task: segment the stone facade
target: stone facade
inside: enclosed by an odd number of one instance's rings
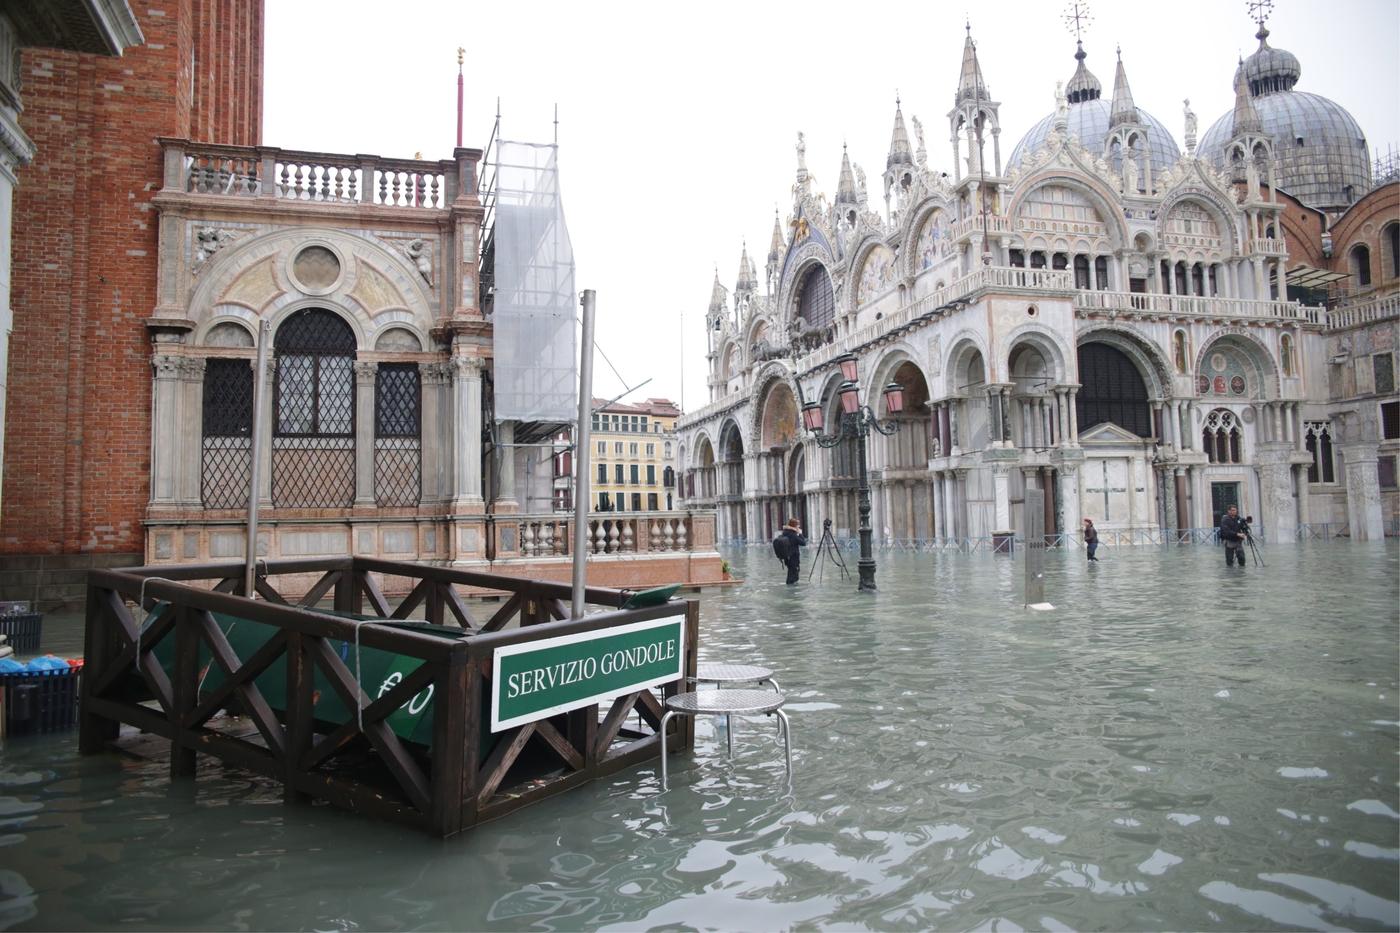
[[[1369,235],[1372,252],[1393,249],[1395,182],[1379,184],[1344,209],[1309,206],[1286,195],[1274,144],[1255,109],[1256,58],[1241,66],[1229,134],[1214,140],[1224,170],[1195,155],[1195,116],[1187,110],[1186,155],[1159,123],[1135,106],[1120,59],[1110,109],[1081,52],[1068,92],[1056,87],[1056,108],[1001,163],[1001,122],[969,34],[949,122],[954,163],[947,174],[930,167],[919,120],[913,145],[898,104],[884,179],[884,210],[872,209],[860,169],[843,156],[834,199],[813,192],[802,134],[787,223],[775,219],[763,293],[746,252],[732,296],[715,277],[707,319],[710,404],[681,420],[682,489],[687,504],[717,507],[721,540],[764,541],[795,513],[809,529],[830,518],[837,536],[854,536],[857,526],[855,441],[823,449],[802,428],[799,410],[817,405],[828,430],[839,423],[840,356],[855,356],[862,400],[883,418],[882,388],[899,382],[906,401],[893,436],[870,435],[869,453],[875,539],[895,545],[975,546],[1021,530],[1026,489],[1045,491],[1047,532],[1075,541],[1084,517],[1121,542],[1207,539],[1226,503],[1237,502],[1270,540],[1291,541],[1304,533],[1379,538],[1396,507],[1393,474],[1382,460],[1395,446],[1380,423],[1396,389],[1341,384],[1339,374],[1393,369],[1399,283],[1393,257],[1378,263],[1369,283],[1339,268],[1352,240]]]

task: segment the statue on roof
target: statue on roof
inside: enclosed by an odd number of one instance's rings
[[[804,133],[800,130],[797,135],[796,151],[797,155],[799,171],[805,173],[807,168],[805,161],[805,154],[806,150]]]
[[[1197,117],[1191,109],[1189,99],[1184,99],[1183,103],[1185,126],[1184,139],[1188,155],[1193,155],[1197,142]]]

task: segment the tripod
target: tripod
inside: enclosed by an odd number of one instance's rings
[[[1242,526],[1245,540],[1248,546],[1256,566],[1265,566],[1258,547],[1255,542],[1249,527],[1249,522],[1247,518],[1246,521]]]
[[[809,571],[809,583],[813,573],[817,571],[819,567],[823,569],[823,575],[818,577],[819,581],[823,579],[824,573],[823,554],[831,562],[840,568],[843,579],[849,579],[849,571],[831,532],[831,520],[826,518],[823,522],[823,534],[818,546],[814,559],[812,567]]]

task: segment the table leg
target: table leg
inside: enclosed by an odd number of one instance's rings
[[[733,750],[733,735],[732,714],[726,714],[726,730],[728,749],[728,755],[732,760]]]
[[[671,710],[667,710],[660,721],[659,730],[660,734],[661,774],[663,792],[669,789],[668,784],[667,743],[666,738],[668,721],[676,714]]]
[[[769,677],[764,680],[759,682],[760,684],[765,682],[770,684],[774,688],[775,692],[781,692],[780,686],[776,680],[771,677]]]
[[[791,756],[791,749],[790,720],[783,710],[780,709],[776,711],[781,723],[781,729],[784,739],[786,767],[789,780],[791,780],[792,773]]]

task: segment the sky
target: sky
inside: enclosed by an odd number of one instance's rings
[[[466,48],[464,146],[484,148],[500,105],[503,138],[545,143],[554,138],[557,103],[560,181],[576,263],[576,285],[597,291],[597,344],[618,372],[596,358],[594,395],[610,397],[650,379],[625,400],[667,396],[693,411],[707,402],[704,318],[715,273],[732,290],[745,239],[762,281],[776,206],[786,224],[796,166],[795,135],[802,130],[815,189],[833,196],[844,142],[868,177],[872,207],[884,208],[882,179],[898,93],[906,119],[918,115],[924,124],[931,168],[951,170],[948,120],[960,65],[965,20],[970,20],[985,80],[1000,109],[1004,161],[1024,132],[1054,108],[1055,83],[1073,75],[1075,42],[1061,0],[1006,0],[993,5],[895,2],[602,3],[433,0],[266,0],[264,139],[266,145],[326,152],[448,159],[456,138],[456,47]],[[1117,45],[1137,104],[1164,123],[1184,151],[1182,100],[1189,97],[1202,134],[1233,105],[1232,78],[1238,59],[1258,46],[1245,0],[1177,0],[1164,4],[1093,0],[1083,37],[1088,66],[1111,95]],[[1270,45],[1294,52],[1303,66],[1298,88],[1337,100],[1358,120],[1374,152],[1400,148],[1400,4],[1392,0],[1278,0],[1268,21]]]

